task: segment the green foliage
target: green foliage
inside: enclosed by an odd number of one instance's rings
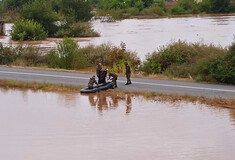
[[[111,9],[109,12],[109,13],[111,16],[113,18],[117,20],[124,18],[123,17],[123,10],[121,9]]]
[[[211,45],[205,45],[196,43],[194,44],[188,44],[184,42],[178,41],[178,42],[171,44],[166,47],[159,48],[159,52],[154,52],[146,56],[146,60],[143,67],[145,73],[162,73],[170,77],[181,77],[183,78],[192,77],[197,80],[202,81],[215,81],[225,83],[230,83],[235,84],[234,78],[235,72],[235,45],[232,46],[229,51],[225,49]]]
[[[39,50],[39,49],[32,46],[26,46],[28,47],[20,48],[20,52],[19,55],[21,55],[17,58],[22,61],[23,61],[24,65],[29,66],[38,66],[38,65],[43,63],[44,61],[44,57],[40,51]]]
[[[144,5],[143,1],[139,0],[135,3],[134,7],[139,9],[139,11],[142,11],[144,9]]]
[[[230,0],[210,0],[211,6],[211,11],[214,13],[225,13],[229,12],[229,6]]]
[[[174,5],[172,6],[170,11],[172,15],[177,15],[186,14],[187,13],[182,6],[176,5]]]
[[[86,21],[90,20],[92,16],[91,13],[91,7],[89,3],[83,0],[61,0],[61,6],[60,4],[61,11],[65,16],[68,23],[72,23],[77,22]]]
[[[211,6],[212,8],[210,1],[211,0],[204,0],[198,4],[199,10],[202,12],[211,13]]]
[[[13,64],[16,65],[20,64],[22,66],[36,66],[44,62],[44,57],[39,51],[37,48],[31,46],[21,47],[23,46],[14,47],[16,48],[9,46],[11,47],[3,47],[1,43],[0,44],[0,64],[5,65],[9,65]]]
[[[57,50],[52,50],[47,54],[45,56],[45,63],[49,66],[47,67],[54,68],[60,68],[60,58],[56,51]]]
[[[3,0],[3,4],[5,8],[9,10],[13,10],[17,9],[22,8],[23,5],[29,3],[33,2],[35,0]]]
[[[163,9],[164,8],[162,8],[158,6],[151,6],[151,7],[143,9],[143,12],[142,10],[141,14],[146,15],[156,15],[161,16],[166,15],[166,14]]]
[[[25,4],[20,12],[20,16],[24,18],[25,19],[32,20],[42,25],[45,30],[48,34],[49,36],[56,32],[58,29],[54,22],[58,19],[57,14],[57,13],[53,11],[51,5],[44,0],[36,0],[38,1],[33,1],[35,2]]]
[[[142,0],[144,4],[145,9],[146,8],[149,7],[153,4],[154,0]]]
[[[46,32],[44,31],[42,25],[32,20],[18,19],[15,23],[12,31],[11,36],[13,40],[22,40],[20,41],[27,40],[38,40],[45,39],[47,36]]]
[[[16,60],[18,56],[16,53],[14,48],[10,47],[3,47],[2,43],[0,43],[0,64],[2,65],[6,65],[10,64]]]
[[[229,10],[232,14],[233,13],[235,12],[235,2],[231,2],[229,6]]]
[[[105,65],[114,67],[115,68],[119,67],[119,71],[121,66],[124,67],[124,61],[129,61],[133,68],[138,68],[140,64],[140,60],[135,52],[125,51],[127,50],[118,47],[112,46],[112,45],[108,43],[109,44],[103,44],[99,46],[96,46],[92,45],[79,49],[86,57],[89,62],[89,64],[94,65],[98,64],[100,62]]]
[[[98,37],[99,35],[99,33],[93,30],[91,24],[92,23],[85,22],[83,23],[75,23],[71,25],[66,25],[60,28],[53,36],[56,37]]]
[[[128,8],[126,11],[126,13],[130,16],[138,15],[139,13],[139,12],[138,8],[137,8],[131,7],[133,8]]]
[[[209,65],[208,67],[209,75],[218,81],[218,82],[227,83],[235,84],[235,42],[230,48],[227,55],[223,57],[219,57],[219,56],[215,58],[214,59]]]
[[[179,0],[176,5],[173,5],[171,9],[171,13],[175,15],[185,14],[192,13],[197,13],[198,11],[198,7],[194,0]]]
[[[78,47],[77,42],[72,39],[68,38],[66,38],[61,41],[59,41],[57,45],[57,49],[55,51],[51,51],[46,57],[46,61],[48,62],[49,67],[57,67],[67,69],[74,69],[83,68],[87,66],[88,65],[87,60],[83,54],[78,50]]]

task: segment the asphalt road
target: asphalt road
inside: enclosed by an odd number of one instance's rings
[[[235,85],[226,85],[214,84],[200,83],[179,81],[167,80],[150,79],[140,78],[131,78],[133,84],[129,85],[125,85],[126,81],[126,77],[118,77],[118,89],[122,90],[137,91],[148,91],[153,92],[174,94],[187,95],[223,98],[235,98]],[[51,83],[64,84],[78,86],[87,86],[89,79],[93,74],[75,73],[68,72],[50,71],[42,70],[26,69],[22,69],[6,67],[0,67],[0,80],[15,80],[37,82],[44,82]]]

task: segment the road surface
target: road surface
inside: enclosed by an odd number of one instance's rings
[[[133,84],[129,85],[125,85],[126,81],[126,77],[118,77],[118,89],[122,90],[137,91],[146,91],[171,94],[187,95],[198,96],[224,98],[235,98],[235,85],[226,85],[214,84],[200,83],[168,80],[149,79],[143,78],[131,78]],[[66,72],[54,71],[39,70],[29,69],[24,69],[5,67],[0,67],[0,80],[15,80],[35,82],[44,82],[49,83],[64,84],[78,86],[87,86],[89,79],[93,74],[77,73]]]

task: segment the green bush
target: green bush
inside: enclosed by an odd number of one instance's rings
[[[20,19],[18,19],[15,23],[12,29],[12,31],[11,36],[13,40],[22,40],[20,41],[27,40],[41,40],[46,38],[47,36],[46,32],[44,31],[42,25],[32,20]]]
[[[23,61],[24,65],[29,66],[38,66],[40,64],[44,63],[44,57],[40,51],[39,52],[39,48],[36,48],[32,46],[27,46],[23,48],[20,48],[19,52],[18,50],[20,56],[17,58]]]
[[[52,50],[47,54],[45,56],[45,62],[48,66],[50,68],[60,68],[60,58],[58,54],[57,55],[56,50]]]
[[[59,18],[58,17],[57,13],[53,11],[51,4],[45,0],[36,0],[38,1],[34,1],[31,3],[24,4],[23,7],[20,12],[20,16],[25,19],[32,20],[42,25],[42,26],[49,36],[53,35],[58,29],[59,28],[55,25],[55,21]]]
[[[202,12],[211,13],[211,6],[212,8],[210,1],[211,0],[204,0],[198,4],[199,10]]]
[[[68,38],[66,38],[61,41],[58,42],[56,50],[52,51],[47,55],[46,56],[46,61],[49,67],[57,67],[67,69],[76,69],[83,68],[88,66],[88,63],[86,58],[78,49],[78,47],[77,42],[72,39]]]
[[[35,0],[3,0],[2,2],[5,8],[9,10],[13,10],[17,9],[22,8],[23,5],[29,3],[30,3]]]
[[[144,63],[143,68],[145,73],[162,73],[170,77],[179,77],[183,78],[192,77],[197,80],[202,81],[215,81],[227,83],[231,83],[224,77],[218,78],[219,75],[218,72],[221,72],[223,76],[229,77],[232,74],[227,70],[223,70],[224,74],[222,72],[220,63],[224,63],[229,65],[231,67],[223,67],[228,68],[233,72],[234,65],[229,60],[231,57],[226,59],[227,53],[228,55],[228,50],[220,47],[216,47],[212,45],[207,45],[195,43],[193,44],[189,44],[185,42],[178,41],[165,47],[160,48],[158,52],[154,52],[146,56],[146,60]]]
[[[173,15],[177,15],[186,14],[187,13],[183,7],[178,5],[173,5],[170,10],[171,14]]]
[[[235,84],[235,42],[230,48],[227,55],[223,57],[217,57],[210,63],[208,67],[209,73],[209,75],[218,81],[218,82],[227,83]]]
[[[126,9],[126,13],[130,16],[135,16],[139,14],[139,12],[138,8],[135,8],[134,7]]]
[[[92,27],[90,23],[75,23],[69,26],[67,25],[62,26],[53,36],[56,37],[98,37],[99,35],[99,33],[93,30]]]
[[[109,12],[109,13],[111,16],[113,18],[117,20],[123,19],[123,14],[124,10],[122,9],[111,9]]]
[[[3,43],[0,43],[0,64],[3,65],[8,65],[15,61],[18,57],[18,55],[15,50],[14,48],[10,47],[5,47],[1,44]]]
[[[65,15],[66,21],[70,24],[74,23],[75,22],[81,22],[90,20],[92,16],[91,11],[91,5],[87,2],[83,0],[61,0],[60,7],[61,12]]]
[[[84,54],[88,61],[91,66],[94,66],[101,62],[102,64],[113,67],[113,68],[118,67],[124,67],[124,61],[129,61],[134,70],[135,69],[138,68],[140,64],[140,60],[135,52],[131,52],[121,48],[113,46],[109,43],[105,44],[102,44],[98,46],[90,45],[86,47],[80,48],[79,50]]]
[[[143,15],[153,15],[162,16],[166,15],[166,14],[163,9],[162,7],[156,6],[151,6],[151,7],[143,9],[144,10],[140,13]]]

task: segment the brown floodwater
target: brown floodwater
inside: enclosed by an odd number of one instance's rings
[[[82,95],[79,93],[72,93],[68,92],[64,93],[0,88],[0,98],[1,102],[0,109],[0,156],[2,160],[63,160],[67,159],[72,160],[102,160],[106,159],[119,160],[151,160],[155,159],[162,160],[196,160],[200,159],[211,160],[234,160],[235,154],[235,110],[231,110],[222,108],[217,108],[195,103],[178,102],[174,103],[148,100],[140,96],[123,95],[119,96],[101,93]]]
[[[231,16],[210,16],[212,17],[205,16],[178,18],[147,19],[128,19],[111,23],[102,23],[98,20],[92,22],[94,30],[99,32],[101,36],[93,38],[75,38],[80,46],[85,46],[89,44],[99,45],[103,43],[107,43],[109,42],[116,46],[120,45],[121,41],[125,42],[128,50],[136,51],[141,59],[145,59],[145,55],[150,52],[151,53],[155,50],[159,49],[160,46],[166,45],[179,40],[190,42],[197,42],[207,44],[213,44],[217,46],[227,47],[231,45],[234,40],[235,30],[235,15]],[[49,38],[45,41],[24,42],[24,44],[32,44],[39,47],[44,51],[56,47],[56,42],[62,39],[54,38]],[[10,36],[0,37],[0,42],[7,44],[16,44],[18,43],[10,41]],[[13,24],[6,24],[7,35],[9,35],[12,25]]]

